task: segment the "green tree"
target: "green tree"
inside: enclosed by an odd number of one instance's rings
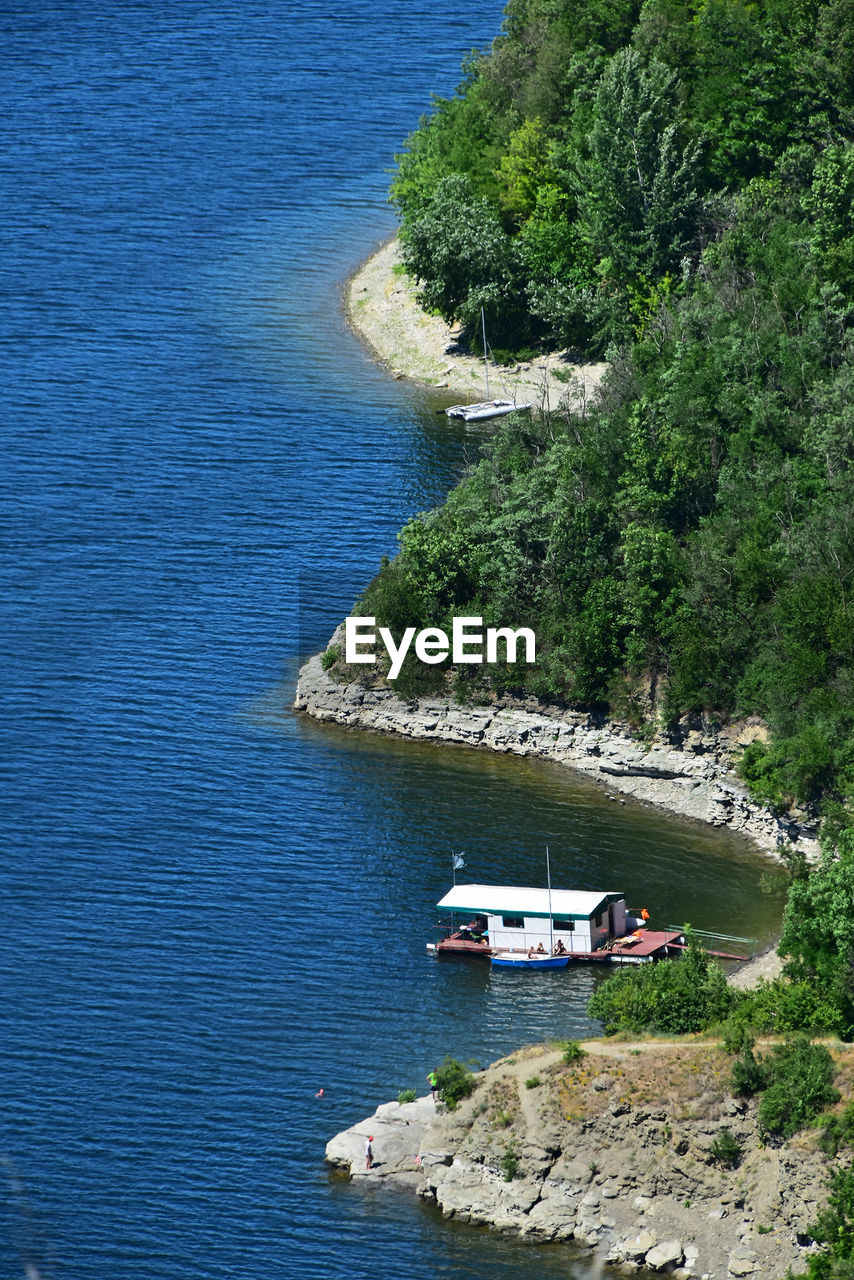
[[[785,970],[794,980],[814,981],[824,993],[825,1000],[838,1010],[842,1034],[847,1038],[854,1036],[854,901],[854,830],[849,828],[841,832],[836,843],[825,837],[819,864],[804,878],[793,881],[785,907],[779,952],[786,958]]]
[[[604,279],[624,284],[650,281],[676,265],[695,237],[700,207],[692,173],[697,161],[697,146],[684,142],[677,78],[663,63],[653,60],[645,67],[632,49],[621,50],[607,66],[596,92],[592,126],[585,143],[590,157],[580,164],[578,195],[580,221]]]
[[[811,246],[829,280],[840,287],[848,299],[854,297],[854,146],[849,142],[843,142],[826,148],[817,159],[811,188],[805,199],[805,205],[812,218]]]
[[[854,1165],[849,1164],[847,1168],[837,1170],[831,1177],[828,1203],[811,1226],[810,1232],[814,1240],[825,1247],[821,1252],[809,1254],[806,1275],[812,1280],[850,1280],[854,1275]]]
[[[500,162],[501,193],[500,198],[502,205],[515,220],[521,223],[529,218],[538,204],[542,188],[556,186],[554,172],[551,163],[549,138],[547,132],[539,118],[525,120],[511,135]]]
[[[490,341],[500,346],[512,341],[525,329],[524,293],[519,274],[518,256],[512,240],[503,227],[498,213],[486,199],[475,195],[469,179],[457,173],[440,181],[421,214],[407,226],[403,245],[404,263],[421,283],[423,306],[437,310],[447,321],[462,319],[476,343],[481,306],[485,310]]]

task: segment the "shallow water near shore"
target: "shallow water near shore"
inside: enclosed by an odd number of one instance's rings
[[[3,316],[2,660],[3,988],[0,1257],[3,1274],[145,1280],[209,1277],[532,1276],[567,1274],[567,1255],[443,1223],[420,1204],[380,1188],[357,1190],[329,1177],[321,1159],[327,1138],[423,1078],[444,1054],[489,1061],[523,1041],[584,1033],[593,972],[539,976],[535,984],[427,959],[434,903],[449,884],[451,849],[466,851],[470,879],[540,883],[548,841],[555,883],[625,888],[637,905],[711,929],[771,937],[780,903],[757,892],[765,861],[736,840],[627,805],[547,765],[351,734],[298,720],[289,710],[299,659],[322,646],[410,515],[439,501],[478,443],[438,415],[429,395],[378,370],[346,328],[339,306],[344,277],[393,227],[385,169],[434,91],[452,90],[463,54],[498,32],[500,3],[339,5],[334,17],[310,3],[167,7],[143,1],[10,9],[0,16],[5,62]]]

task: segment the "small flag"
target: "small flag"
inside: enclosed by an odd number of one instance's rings
[[[459,853],[452,854],[452,862],[454,870],[460,869],[465,866],[465,862],[463,854]]]

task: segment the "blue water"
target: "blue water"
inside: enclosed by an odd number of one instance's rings
[[[0,5],[4,100],[0,157],[0,418],[3,446],[0,585],[3,706],[0,728],[2,1063],[0,1098],[0,1267],[4,1275],[179,1280],[183,1277],[566,1276],[568,1256],[443,1223],[415,1200],[330,1179],[321,1160],[328,1137],[423,1077],[447,1053],[488,1062],[521,1041],[584,1032],[591,973],[536,986],[426,958],[433,904],[448,886],[451,848],[468,851],[472,878],[540,883],[547,839],[556,883],[622,888],[665,915],[730,932],[771,934],[779,908],[757,898],[762,861],[736,841],[619,804],[547,766],[354,735],[297,720],[289,710],[299,658],[323,645],[411,513],[438,502],[465,462],[466,443],[419,390],[391,380],[370,362],[340,317],[341,281],[395,225],[385,198],[391,156],[436,91],[452,91],[463,55],[498,32],[497,0],[217,4],[55,3]]]

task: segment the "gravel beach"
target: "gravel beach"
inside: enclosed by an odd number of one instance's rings
[[[399,241],[395,238],[380,248],[350,277],[345,290],[346,313],[353,329],[377,359],[389,368],[393,375],[448,392],[448,399],[465,402],[482,399],[487,395],[483,359],[458,350],[462,330],[420,309],[417,284],[403,272]],[[493,366],[490,371],[490,394],[531,403],[535,410],[555,410],[567,395],[579,404],[594,395],[607,365],[603,363],[579,364],[567,350],[540,355],[529,362],[507,367]]]

